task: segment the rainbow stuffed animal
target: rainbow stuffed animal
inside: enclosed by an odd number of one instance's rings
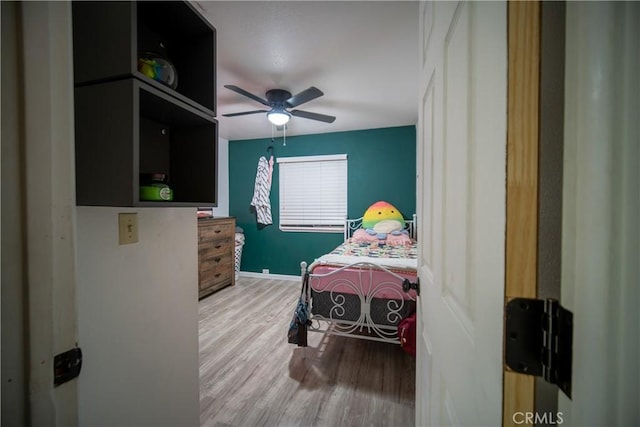
[[[362,228],[366,230],[370,235],[376,235],[381,240],[386,238],[388,233],[402,233],[405,223],[404,218],[400,211],[388,202],[382,201],[378,201],[370,206],[364,213],[362,223]]]

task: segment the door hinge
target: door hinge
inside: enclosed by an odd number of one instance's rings
[[[520,373],[543,377],[548,382],[557,385],[571,399],[573,314],[561,306],[558,300],[550,299],[543,300],[524,298],[514,298],[508,302],[506,308],[505,363],[512,370]]]
[[[77,347],[59,354],[54,357],[54,386],[56,387],[77,377],[80,372],[82,364],[82,352],[80,348]]]
[[[419,278],[416,279],[418,280],[414,283],[405,278],[403,281],[402,287],[404,291],[404,292],[408,292],[412,289],[415,290],[417,295],[420,296],[420,282]]]

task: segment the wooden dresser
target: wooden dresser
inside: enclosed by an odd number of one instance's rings
[[[234,264],[235,248],[235,218],[231,217],[198,219],[198,243],[199,281],[199,298],[202,298],[224,287],[235,284]]]

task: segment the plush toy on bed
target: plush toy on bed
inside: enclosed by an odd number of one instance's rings
[[[400,211],[388,202],[382,201],[378,201],[370,206],[364,213],[362,223],[362,228],[354,232],[352,240],[357,243],[368,243],[379,242],[377,243],[396,245],[411,243],[411,241],[406,230],[404,230],[405,223],[404,218]]]

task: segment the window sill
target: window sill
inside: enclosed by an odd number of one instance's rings
[[[329,233],[344,234],[344,226],[338,227],[316,226],[301,226],[297,227],[291,226],[280,226],[279,229],[284,232],[294,232]]]

